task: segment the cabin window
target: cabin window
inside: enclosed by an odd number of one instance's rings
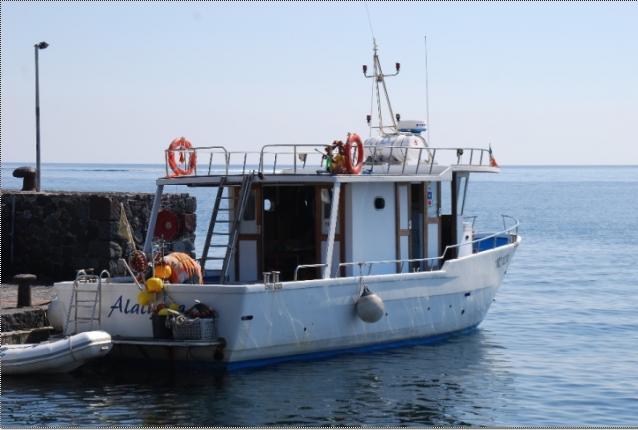
[[[384,209],[385,207],[385,199],[382,197],[376,197],[374,201],[374,205],[375,209],[380,210]]]
[[[440,210],[439,215],[452,215],[452,182],[441,182],[437,185],[440,187]]]

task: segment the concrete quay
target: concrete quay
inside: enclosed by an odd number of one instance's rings
[[[18,289],[16,285],[8,284],[0,284],[0,344],[7,344],[30,343],[45,340],[53,329],[50,325],[46,314],[47,306],[52,297],[52,287],[44,286],[35,286],[31,287],[31,296],[32,306],[28,307],[16,308]]]

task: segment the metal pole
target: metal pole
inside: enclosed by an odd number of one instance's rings
[[[38,53],[39,49],[38,44],[34,45],[35,55],[35,104],[36,126],[36,191],[39,192],[41,191],[41,172],[40,149],[40,118],[39,95],[39,68]]]
[[[340,196],[340,191],[341,183],[339,182],[335,182],[333,187],[332,200],[330,215],[329,228],[325,253],[325,265],[323,275],[323,279],[327,279],[331,277],[332,264],[333,260],[334,238],[335,240],[336,227],[338,220]]]
[[[155,196],[153,203],[149,220],[149,224],[148,229],[146,235],[144,246],[144,252],[151,253],[152,249],[152,242],[154,235],[155,228],[157,220],[158,213],[160,209],[161,203],[161,199],[163,191],[164,185],[157,185]]]

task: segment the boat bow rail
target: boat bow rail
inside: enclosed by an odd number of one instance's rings
[[[370,276],[374,267],[382,265],[396,265],[398,273],[403,273],[407,267],[414,265],[413,271],[430,271],[439,270],[450,254],[453,250],[457,250],[462,246],[472,244],[472,254],[484,251],[517,242],[518,236],[518,231],[520,224],[519,220],[509,215],[501,215],[503,223],[503,230],[493,233],[478,234],[472,241],[464,242],[446,246],[442,254],[437,257],[432,257],[409,259],[399,259],[368,261],[346,262],[339,264],[337,274],[341,273],[341,268],[350,267],[359,267],[359,276]],[[313,267],[318,265],[299,265],[295,272],[295,281],[298,270],[305,268]]]
[[[222,146],[195,147],[181,150],[165,151],[165,162],[166,178],[172,179],[163,183],[180,182],[190,177],[216,177],[242,175],[254,172],[260,175],[325,175],[330,173],[325,170],[325,145],[301,144],[274,144],[263,146],[260,151],[230,151]],[[368,155],[362,171],[363,176],[373,175],[392,176],[439,176],[447,172],[447,165],[457,171],[498,172],[500,168],[491,165],[490,149],[468,147],[452,148],[408,147],[404,146],[368,145],[364,148]],[[173,175],[168,162],[170,152],[178,153],[180,159],[186,159],[194,155],[198,160],[191,175]],[[402,161],[387,163],[395,156]],[[352,177],[357,175],[339,175]]]

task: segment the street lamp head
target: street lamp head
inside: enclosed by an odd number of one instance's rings
[[[46,42],[43,41],[39,43],[34,46],[38,48],[39,49],[45,49],[50,45]]]

